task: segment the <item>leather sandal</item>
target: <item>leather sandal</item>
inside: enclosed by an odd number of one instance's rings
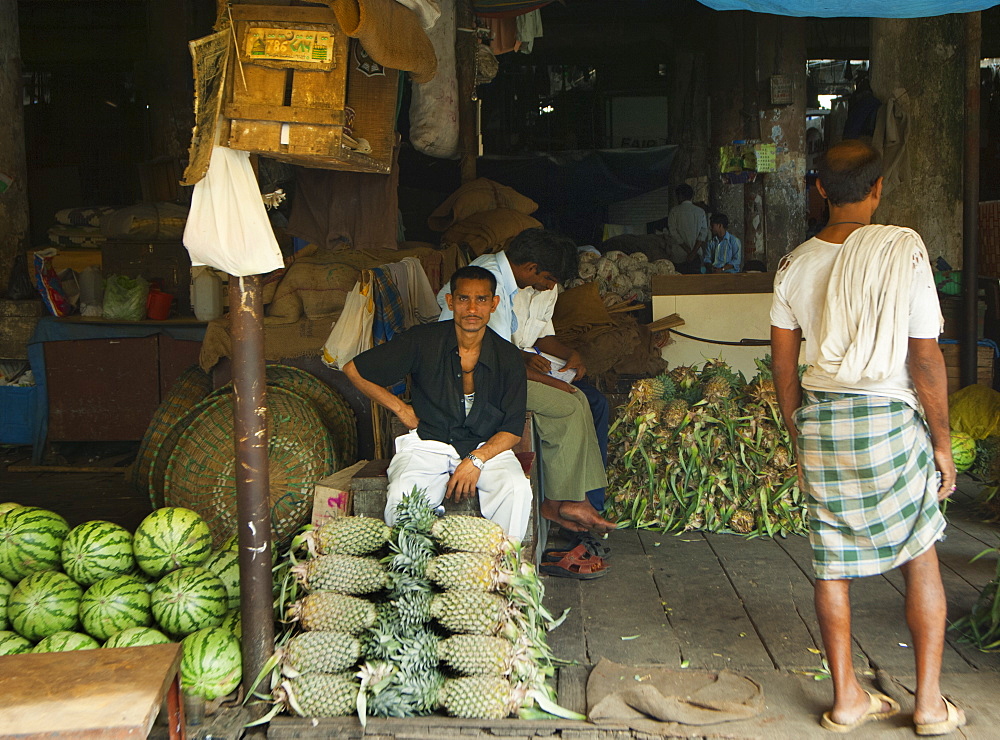
[[[607,567],[602,558],[589,555],[585,547],[581,544],[569,551],[560,551],[550,550],[543,553],[544,562],[538,566],[539,572],[549,576],[587,580],[596,579],[605,575]]]
[[[590,555],[601,558],[606,561],[610,560],[612,552],[610,545],[606,540],[589,532],[571,533],[569,537],[570,544],[582,544]]]

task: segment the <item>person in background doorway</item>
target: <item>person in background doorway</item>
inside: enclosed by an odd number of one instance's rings
[[[946,600],[935,546],[947,525],[938,503],[956,491],[956,471],[951,452],[945,364],[937,339],[943,323],[926,247],[916,232],[902,227],[871,224],[882,193],[880,153],[862,141],[846,140],[832,147],[821,161],[817,186],[830,205],[830,222],[817,235],[785,256],[777,269],[771,313],[771,339],[774,381],[781,414],[796,446],[800,484],[806,495],[815,582],[815,607],[833,682],[833,707],[822,715],[821,726],[835,732],[847,732],[869,721],[890,718],[901,709],[894,699],[860,684],[854,670],[850,590],[854,580],[899,568],[905,583],[906,619],[912,638],[916,667],[914,722],[917,735],[947,735],[966,723],[965,713],[941,695],[940,678],[946,623]],[[807,369],[800,380],[798,364],[803,337]]]
[[[685,274],[697,274],[703,271],[703,253],[709,234],[705,211],[693,203],[694,192],[690,185],[680,184],[675,191],[678,202],[668,213],[668,234],[679,248],[671,257],[678,272]]]
[[[708,245],[705,263],[706,271],[710,273],[738,273],[742,271],[743,265],[743,250],[741,241],[728,230],[729,220],[725,214],[717,213],[710,218],[710,229],[712,238]]]

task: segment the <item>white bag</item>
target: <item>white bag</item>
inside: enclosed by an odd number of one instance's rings
[[[194,186],[191,206],[182,240],[190,255],[192,265],[208,265],[234,276],[264,274],[284,267],[283,259],[268,218],[257,182],[250,164],[248,152],[216,146],[212,152],[209,169],[205,177]]]
[[[362,277],[347,296],[343,310],[324,345],[322,360],[326,366],[341,370],[357,355],[373,346],[372,332],[375,307],[374,302],[374,292],[370,272],[364,271]]]

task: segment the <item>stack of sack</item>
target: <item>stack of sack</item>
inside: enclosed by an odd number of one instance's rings
[[[542,224],[530,216],[538,209],[538,204],[509,187],[500,184],[485,178],[479,178],[463,185],[444,201],[428,218],[428,225],[431,229],[442,233],[441,245],[456,245],[468,251],[470,259],[486,254],[503,251],[514,236],[528,228],[541,228]]]

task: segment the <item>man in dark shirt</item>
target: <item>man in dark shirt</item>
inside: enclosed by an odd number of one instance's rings
[[[436,508],[446,497],[457,502],[477,494],[483,515],[501,525],[509,536],[520,541],[525,533],[531,508],[531,486],[512,451],[524,429],[527,385],[524,364],[518,349],[487,327],[490,317],[499,302],[494,275],[483,268],[470,266],[454,272],[446,302],[455,315],[453,320],[417,326],[357,356],[343,368],[346,375],[361,392],[397,415],[410,432],[395,439],[396,453],[388,466],[388,498],[384,518],[392,525],[401,497],[415,487],[423,489],[430,505]],[[410,375],[412,406],[385,389]]]

